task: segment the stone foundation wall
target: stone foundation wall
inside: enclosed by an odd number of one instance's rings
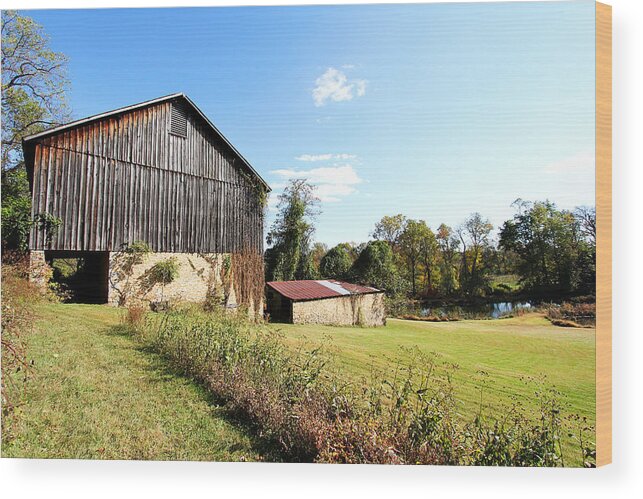
[[[45,252],[40,250],[31,250],[29,253],[29,280],[35,284],[43,293],[47,291],[48,284],[53,274],[53,269],[48,264],[45,259]]]
[[[134,300],[146,302],[203,302],[209,297],[229,308],[234,308],[238,305],[231,274],[231,259],[229,254],[149,253],[141,257],[143,262],[132,266],[129,272],[124,267],[122,253],[110,253],[109,284],[108,302],[112,305],[126,305]],[[150,283],[149,270],[157,263],[168,259],[174,259],[178,266],[178,275],[173,282],[165,285]]]
[[[293,302],[293,323],[299,324],[359,325],[368,326],[382,326],[386,324],[384,293],[374,293],[372,294],[356,295],[307,301]]]

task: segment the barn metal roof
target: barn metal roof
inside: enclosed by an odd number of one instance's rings
[[[336,280],[299,280],[295,281],[273,281],[265,283],[270,287],[285,297],[295,301],[327,298],[350,295],[368,294],[381,292],[381,290],[371,287],[354,284]]]
[[[245,166],[253,175],[257,177],[267,190],[271,191],[269,185],[221,132],[216,127],[188,96],[181,92],[165,96],[98,114],[61,125],[49,129],[23,138],[23,144],[55,134],[68,129],[84,125],[102,119],[166,101],[180,99],[187,103],[203,120],[217,136],[221,138],[242,161]]]

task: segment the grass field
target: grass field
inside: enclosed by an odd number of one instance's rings
[[[36,332],[29,336],[28,351],[34,366],[26,391],[25,403],[17,410],[17,437],[2,448],[3,457],[25,457],[234,461],[268,459],[257,440],[241,427],[196,384],[168,369],[166,362],[152,351],[144,349],[129,335],[119,333],[117,327],[122,311],[108,306],[45,304],[36,306],[39,319]],[[369,378],[372,368],[382,372],[391,372],[398,362],[408,362],[410,354],[406,349],[415,347],[425,353],[438,353],[442,361],[459,364],[453,380],[463,420],[470,420],[479,408],[479,385],[476,374],[480,369],[489,373],[484,395],[485,412],[502,415],[515,398],[536,412],[533,384],[525,383],[522,378],[546,376],[545,382],[561,391],[566,414],[576,413],[595,421],[594,329],[556,328],[540,315],[533,314],[510,319],[433,323],[390,319],[384,328],[360,328],[302,325],[273,324],[268,327],[282,332],[284,340],[290,347],[323,345],[342,376],[358,385]],[[567,438],[565,448],[566,464],[580,464],[578,453]]]
[[[47,304],[38,306],[37,331],[28,338],[28,356],[35,362],[31,377],[27,385],[25,404],[17,410],[17,437],[1,449],[3,457],[113,459],[251,461],[260,458],[251,437],[227,419],[225,411],[211,400],[204,390],[191,381],[168,370],[162,359],[150,351],[142,350],[130,336],[118,334],[114,327],[118,324],[122,311],[106,306]]]
[[[423,353],[437,353],[443,361],[459,365],[454,377],[457,397],[461,403],[460,411],[464,420],[472,419],[480,406],[479,378],[476,373],[481,370],[488,373],[484,396],[485,412],[497,414],[502,413],[517,399],[529,409],[535,410],[534,384],[523,381],[527,377],[544,378],[546,384],[561,392],[566,414],[578,414],[586,417],[593,425],[595,420],[595,329],[557,328],[539,314],[530,314],[520,317],[497,320],[484,320],[435,323],[389,319],[386,328],[357,328],[308,325],[275,324],[270,327],[282,331],[288,343],[294,347],[323,344],[338,368],[357,383],[367,382],[373,368],[379,371],[391,372],[398,362],[409,362],[408,348],[416,347]],[[574,461],[579,459],[567,438],[564,453]]]

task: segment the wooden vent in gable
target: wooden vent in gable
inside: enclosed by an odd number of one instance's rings
[[[177,103],[173,103],[171,107],[171,115],[170,132],[175,135],[183,137],[187,137],[187,114],[185,108]]]

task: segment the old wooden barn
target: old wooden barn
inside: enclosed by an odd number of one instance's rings
[[[263,292],[263,270],[261,262],[263,247],[263,209],[269,186],[247,161],[186,95],[177,93],[83,119],[27,137],[22,144],[32,192],[32,214],[47,213],[61,219],[61,225],[52,238],[36,227],[31,233],[30,245],[33,276],[42,274],[39,269],[57,259],[82,259],[85,273],[84,284],[87,301],[123,304],[134,297],[154,301],[161,292],[164,297],[179,300],[198,300],[217,295],[229,306],[242,302],[256,301]],[[179,277],[162,288],[147,285],[146,274],[156,263],[170,259],[179,267]],[[152,252],[142,255],[134,266],[127,258],[135,241],[139,247],[147,245]]]

